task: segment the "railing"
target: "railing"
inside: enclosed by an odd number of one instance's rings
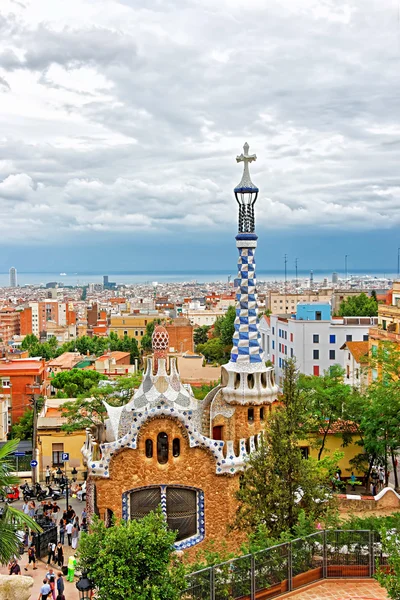
[[[329,578],[368,578],[374,575],[377,561],[379,565],[387,565],[387,556],[383,554],[378,532],[364,530],[326,530],[251,554],[240,557],[188,575],[188,586],[181,596],[182,600],[266,600],[296,589],[313,582]]]

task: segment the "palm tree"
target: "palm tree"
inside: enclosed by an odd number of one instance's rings
[[[42,530],[34,520],[19,510],[12,507],[6,504],[0,518],[0,564],[7,564],[14,555],[18,556],[20,553],[20,538],[18,534],[25,526],[36,532],[41,532]],[[19,439],[7,441],[0,450],[0,495],[6,496],[6,487],[19,484],[19,478],[11,474],[10,455],[16,451],[19,441]]]

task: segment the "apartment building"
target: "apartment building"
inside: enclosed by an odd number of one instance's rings
[[[0,399],[7,400],[9,407],[8,421],[11,425],[23,414],[27,407],[31,406],[33,396],[46,395],[49,393],[49,382],[47,378],[47,372],[44,360],[28,359],[21,358],[12,360],[6,359],[0,361]]]
[[[22,311],[20,317],[20,329],[21,335],[35,334],[38,338],[41,333],[47,331],[50,322],[58,326],[65,327],[76,324],[76,315],[72,304],[65,302],[60,302],[54,299],[48,299],[41,302],[30,302]]]
[[[332,317],[331,304],[313,303],[298,304],[295,314],[290,316],[282,315],[272,315],[268,318],[262,317],[259,328],[266,360],[270,360],[275,367],[276,379],[281,384],[286,359],[295,358],[298,367],[302,373],[309,375],[322,375],[332,364],[339,364],[344,368],[344,355],[341,348],[346,342],[357,341],[368,341],[369,328],[377,322],[376,317]]]

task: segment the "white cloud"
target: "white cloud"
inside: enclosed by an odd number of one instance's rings
[[[4,0],[0,12],[0,205],[3,240],[44,239],[44,232],[60,240],[79,232],[171,231],[183,226],[186,231],[218,231],[236,226],[236,204],[231,191],[242,175],[234,160],[246,139],[259,159],[252,167],[253,178],[261,190],[257,208],[257,223],[261,228],[322,227],[341,229],[391,228],[400,225],[398,93],[399,88],[397,2],[389,0],[383,11],[379,0],[367,0],[361,5],[350,0],[257,0],[247,3],[237,0],[199,0],[138,3],[134,0],[26,0],[19,2]]]

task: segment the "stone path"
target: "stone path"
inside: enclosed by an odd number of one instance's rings
[[[385,590],[372,578],[367,580],[331,580],[321,582],[314,586],[310,586],[301,590],[301,589],[283,597],[292,600],[387,600],[388,598]]]

